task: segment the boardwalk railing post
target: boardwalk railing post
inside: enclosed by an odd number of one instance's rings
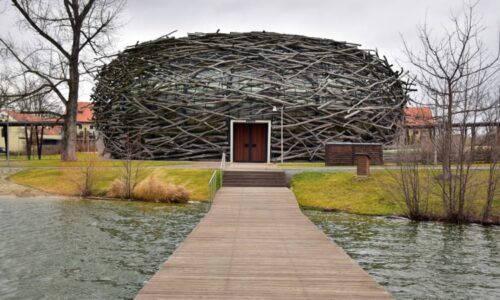
[[[216,180],[217,170],[214,170],[212,174],[210,179],[208,183],[209,195],[209,201],[212,202],[214,197],[215,191],[214,193],[215,188],[214,184]]]
[[[220,175],[219,185],[221,188],[223,181],[223,174],[225,166],[226,160],[226,155],[224,151],[222,154],[220,167],[220,171],[219,175]]]
[[[222,153],[221,162],[218,170],[214,170],[208,183],[209,193],[209,201],[212,202],[218,189],[222,186],[223,176],[223,171],[225,167],[225,163],[226,161],[225,156],[225,152]],[[217,176],[217,173],[219,173],[219,176]]]

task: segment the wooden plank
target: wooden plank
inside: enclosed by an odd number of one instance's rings
[[[353,260],[339,247],[328,239],[300,210],[293,194],[289,189],[281,187],[223,187],[218,192],[211,209],[207,215],[138,294],[136,299],[392,299],[391,295],[379,285]]]

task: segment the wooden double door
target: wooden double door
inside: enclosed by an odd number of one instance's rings
[[[233,161],[238,162],[267,162],[267,146],[268,124],[250,123],[235,123],[233,129]]]

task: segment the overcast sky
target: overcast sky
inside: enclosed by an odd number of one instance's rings
[[[138,41],[144,41],[157,38],[177,29],[175,36],[184,36],[189,32],[214,32],[219,29],[223,32],[261,31],[262,30],[319,37],[362,44],[362,48],[378,49],[380,54],[387,56],[391,63],[405,65],[400,34],[412,44],[416,42],[416,26],[426,20],[438,34],[444,26],[449,25],[449,16],[452,11],[458,12],[462,5],[462,0],[243,0],[129,0],[123,15],[124,25],[116,35],[116,50],[122,50],[125,46],[134,44]],[[500,24],[500,0],[481,0],[477,8],[487,28],[483,35],[485,43],[492,49],[497,50]],[[0,36],[9,33],[15,35],[19,28],[12,26],[13,10],[7,7],[7,12],[0,16]],[[88,89],[82,92],[82,98],[88,97]]]

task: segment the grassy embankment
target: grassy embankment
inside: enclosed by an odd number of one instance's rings
[[[19,172],[10,176],[9,179],[15,183],[27,186],[47,192],[60,195],[79,196],[79,188],[77,183],[77,179],[88,164],[89,159],[92,161],[94,170],[94,181],[92,191],[92,196],[105,196],[114,180],[120,177],[124,173],[123,162],[116,160],[98,160],[97,156],[88,154],[78,153],[78,161],[74,162],[61,162],[58,156],[47,156],[40,160],[15,160],[11,162],[11,166],[28,167],[28,169]],[[211,169],[189,169],[190,162],[168,161],[139,161],[140,169],[138,179],[139,181],[151,175],[153,175],[163,182],[185,187],[190,192],[192,200],[202,201],[208,199],[208,182],[212,173]],[[173,169],[161,168],[165,166],[178,165],[183,165],[187,165],[185,169],[177,168]]]
[[[73,179],[69,176],[67,171],[61,168],[48,168],[46,169],[30,169],[19,172],[9,177],[9,179],[16,183],[38,189],[46,192],[60,195],[79,196],[79,190]],[[185,187],[191,194],[191,199],[199,201],[207,200],[208,196],[208,182],[213,171],[209,169],[170,169],[148,168],[142,170],[139,178],[143,179],[152,174],[164,182],[173,184]],[[92,190],[92,196],[105,196],[114,180],[120,177],[122,170],[119,168],[99,168],[98,175]]]
[[[300,205],[306,207],[337,210],[350,213],[370,215],[404,215],[404,207],[401,196],[394,187],[394,180],[387,170],[372,171],[369,178],[357,178],[354,172],[306,172],[295,175],[292,181],[292,187]],[[484,205],[486,189],[480,182],[486,179],[487,173],[483,170],[477,170],[474,176],[476,183],[476,192],[471,209],[475,214],[480,214]],[[433,187],[435,193],[431,193],[429,199],[429,210],[436,215],[442,215],[441,200],[437,193],[438,189],[436,182]],[[493,215],[500,216],[500,194],[494,201]]]
[[[402,198],[390,185],[394,185],[394,180],[386,170],[374,170],[369,178],[356,178],[354,172],[307,172],[294,175],[292,182],[292,187],[300,205],[306,207],[335,210],[358,214],[373,215],[404,215],[404,208]],[[41,161],[18,161],[21,163],[54,168],[29,169],[15,174],[10,177],[13,182],[39,189],[51,193],[66,195],[78,195],[78,189],[68,172],[71,168],[64,167],[80,167],[85,165],[84,159],[78,162],[61,163],[56,157],[49,157]],[[142,168],[140,180],[154,173],[160,180],[187,188],[191,193],[191,200],[206,200],[208,196],[208,188],[207,184],[213,170],[208,169],[167,169],[160,166],[175,165],[190,162],[147,161],[140,163],[147,168]],[[94,185],[93,194],[97,196],[104,196],[112,183],[123,172],[120,161],[99,161],[97,179]],[[475,213],[479,214],[483,206],[485,196],[484,188],[477,184],[479,188],[472,209]],[[436,214],[442,213],[441,201],[438,194],[430,195],[429,207],[432,212]],[[320,163],[297,163],[291,164],[287,163],[284,167],[305,168],[314,166],[318,167]],[[500,217],[500,196],[495,199],[493,214]],[[478,169],[476,179],[483,180],[486,176],[486,171]]]

